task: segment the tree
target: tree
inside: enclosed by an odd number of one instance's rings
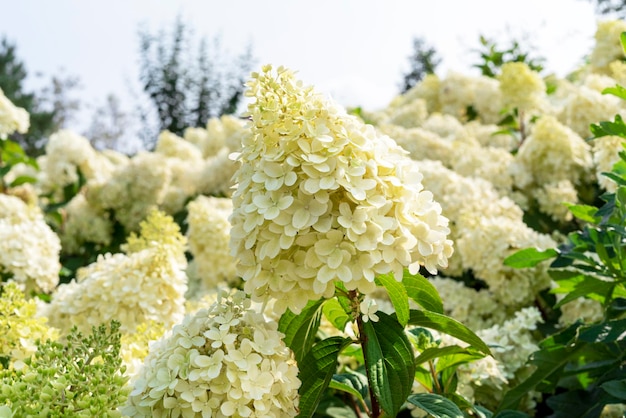
[[[205,126],[208,118],[235,113],[243,96],[244,84],[253,63],[251,47],[234,60],[224,55],[218,37],[213,40],[213,48],[209,49],[207,40],[203,37],[195,56],[191,53],[192,47],[190,31],[179,18],[175,23],[167,41],[168,37],[162,31],[156,36],[144,30],[140,31],[140,80],[150,106],[140,108],[141,119],[147,127],[141,134],[148,148],[152,146],[159,130],[168,130],[176,134],[182,134],[185,128]],[[155,113],[158,120],[158,127],[150,129],[150,116]]]
[[[424,39],[419,37],[414,37],[413,42],[413,51],[409,58],[410,67],[409,72],[404,75],[401,87],[401,93],[404,93],[421,81],[426,74],[431,74],[435,73],[436,67],[441,63],[441,59],[438,55],[437,51],[432,46],[428,45]]]
[[[602,15],[606,15],[613,14],[617,17],[622,18],[626,18],[626,0],[590,0],[595,6],[596,12]]]
[[[509,62],[524,62],[534,71],[540,72],[544,69],[542,63],[544,59],[540,57],[536,58],[530,56],[530,52],[523,49],[517,40],[511,40],[510,46],[506,49],[502,49],[497,45],[495,41],[480,35],[480,48],[473,50],[480,55],[480,62],[472,66],[479,69],[482,75],[490,77],[497,77],[503,64]]]
[[[113,94],[109,94],[104,104],[96,108],[93,114],[90,125],[85,134],[95,148],[100,149],[113,149],[131,154],[135,151],[132,147],[131,141],[125,141],[124,138],[128,133],[128,129],[132,122],[132,115],[122,109],[119,98]]]
[[[0,86],[6,97],[16,105],[25,109],[30,115],[30,129],[25,135],[17,133],[11,136],[11,139],[19,143],[28,155],[35,156],[42,154],[47,138],[65,124],[79,107],[79,101],[70,97],[70,92],[78,87],[78,78],[64,75],[52,77],[49,85],[37,93],[25,91],[24,83],[28,75],[25,65],[16,55],[16,46],[4,37],[0,43]]]

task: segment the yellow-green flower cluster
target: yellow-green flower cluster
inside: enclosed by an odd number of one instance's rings
[[[123,363],[126,368],[125,375],[132,380],[138,373],[145,359],[149,352],[149,345],[163,336],[166,330],[162,323],[152,321],[139,324],[133,332],[123,334],[120,341],[121,345],[120,354]]]
[[[59,257],[61,246],[59,238],[46,223],[39,207],[26,205],[20,198],[0,193],[0,272],[19,283],[29,292],[33,290],[37,291],[52,292],[59,280],[59,272],[61,268]]]
[[[593,70],[600,72],[607,72],[611,63],[624,58],[624,52],[620,40],[621,33],[626,31],[626,22],[622,20],[606,20],[598,23],[595,35],[595,45],[590,57],[590,63]]]
[[[309,300],[334,294],[336,281],[341,281],[347,287],[367,294],[375,290],[374,277],[379,274],[393,272],[400,281],[405,266],[415,273],[422,264],[432,273],[445,266],[452,253],[452,242],[447,239],[449,221],[441,215],[441,207],[423,187],[418,165],[389,137],[378,134],[371,125],[367,125],[309,87],[304,87],[288,69],[266,66],[261,73],[253,73],[246,95],[255,100],[249,105],[250,132],[243,140],[243,149],[237,158],[242,164],[236,175],[238,186],[233,196],[231,251],[238,260],[238,271],[245,282],[245,289],[257,301],[276,297],[275,309],[282,313],[288,308],[298,313]]]
[[[195,267],[195,275],[201,284],[198,290],[203,293],[220,285],[226,283],[233,285],[237,282],[236,266],[234,260],[229,251],[230,223],[228,219],[232,212],[232,199],[200,196],[187,205],[188,213],[187,221],[188,225],[187,235],[189,242],[189,247]]]
[[[216,303],[185,317],[181,324],[176,325],[166,337],[152,345],[143,367],[135,381],[126,406],[122,409],[122,413],[131,417],[167,417],[172,416],[195,417],[292,417],[298,415],[299,389],[298,368],[291,351],[282,341],[282,333],[278,332],[276,322],[266,320],[263,315],[251,308],[250,301],[240,290],[229,297],[224,294],[220,295]]]
[[[546,86],[544,81],[539,74],[531,69],[526,63],[520,62],[508,62],[502,65],[501,73],[498,77],[500,84],[500,89],[502,96],[502,103],[505,108],[509,110],[517,109],[521,111],[541,110],[545,105],[546,93]]]
[[[30,124],[28,112],[24,109],[16,106],[5,96],[1,88],[0,91],[0,140],[6,139],[7,136],[15,132],[22,133],[26,133]]]
[[[187,289],[185,272],[186,264],[185,254],[186,240],[181,234],[178,226],[171,217],[157,211],[152,211],[146,220],[141,223],[141,236],[131,235],[123,249],[126,253],[101,255],[96,262],[79,270],[75,281],[59,286],[53,296],[52,302],[42,313],[50,318],[50,323],[59,328],[66,330],[75,324],[82,332],[114,319],[120,321],[122,333],[132,333],[139,324],[149,321],[159,322],[169,327],[179,322],[184,315],[184,295]]]
[[[8,368],[20,368],[24,365],[23,361],[33,355],[37,349],[36,344],[37,340],[56,339],[58,335],[57,330],[48,326],[46,318],[36,316],[37,310],[37,304],[34,299],[26,300],[25,296],[15,282],[9,282],[0,286],[0,336],[0,359],[4,359],[7,364]],[[0,362],[0,369],[2,369],[2,362]]]

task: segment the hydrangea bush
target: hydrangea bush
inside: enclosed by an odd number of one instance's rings
[[[619,416],[624,413],[624,240],[625,106],[626,62],[620,36],[626,29],[623,21],[600,22],[588,62],[564,79],[539,73],[529,62],[506,62],[488,75],[432,74],[380,111],[346,110],[282,67],[265,66],[248,80],[249,108],[241,118],[226,116],[207,121],[206,127],[188,128],[181,137],[162,131],[154,151],[127,156],[108,150],[95,151],[86,138],[64,129],[49,138],[45,155],[31,160],[10,137],[28,130],[28,114],[0,95],[0,283],[0,416],[239,416],[478,416],[482,417],[563,416]]]

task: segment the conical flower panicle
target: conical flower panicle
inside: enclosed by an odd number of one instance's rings
[[[400,280],[405,266],[415,273],[421,264],[434,274],[438,266],[445,267],[452,252],[452,243],[448,238],[448,220],[441,215],[441,207],[422,186],[422,176],[415,162],[389,137],[378,134],[372,126],[365,124],[328,99],[296,80],[292,72],[282,67],[274,71],[271,66],[265,66],[261,73],[253,73],[246,94],[253,99],[248,110],[250,120],[248,134],[242,138],[242,151],[236,156],[241,165],[234,177],[238,185],[233,197],[231,252],[238,261],[238,272],[245,281],[245,289],[258,302],[268,297],[277,298],[275,309],[280,313],[288,309],[298,313],[309,300],[333,296],[336,280],[341,281],[349,289],[356,289],[365,294],[374,291],[374,276],[391,272]]]

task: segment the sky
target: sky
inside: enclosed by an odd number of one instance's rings
[[[383,109],[398,92],[403,73],[407,70],[414,36],[422,37],[437,50],[442,62],[437,71],[442,78],[450,71],[478,74],[472,67],[478,57],[472,49],[479,48],[479,35],[504,41],[515,38],[535,55],[544,57],[546,70],[562,77],[574,69],[591,50],[598,19],[590,2],[585,0],[440,0],[436,1],[408,0],[319,0],[315,2],[291,0],[221,0],[108,0],[0,0],[0,33],[17,45],[17,53],[31,74],[41,73],[48,77],[54,74],[79,76],[81,88],[76,93],[85,108],[74,123],[84,127],[89,109],[103,102],[107,94],[116,94],[127,109],[133,106],[133,94],[139,94],[139,29],[144,28],[152,33],[171,28],[178,15],[195,31],[194,39],[220,37],[224,52],[237,56],[250,44],[258,67],[267,63],[286,66],[296,71],[304,82],[331,96],[343,106],[361,106],[369,110]],[[28,85],[34,88],[46,78],[29,77]]]

